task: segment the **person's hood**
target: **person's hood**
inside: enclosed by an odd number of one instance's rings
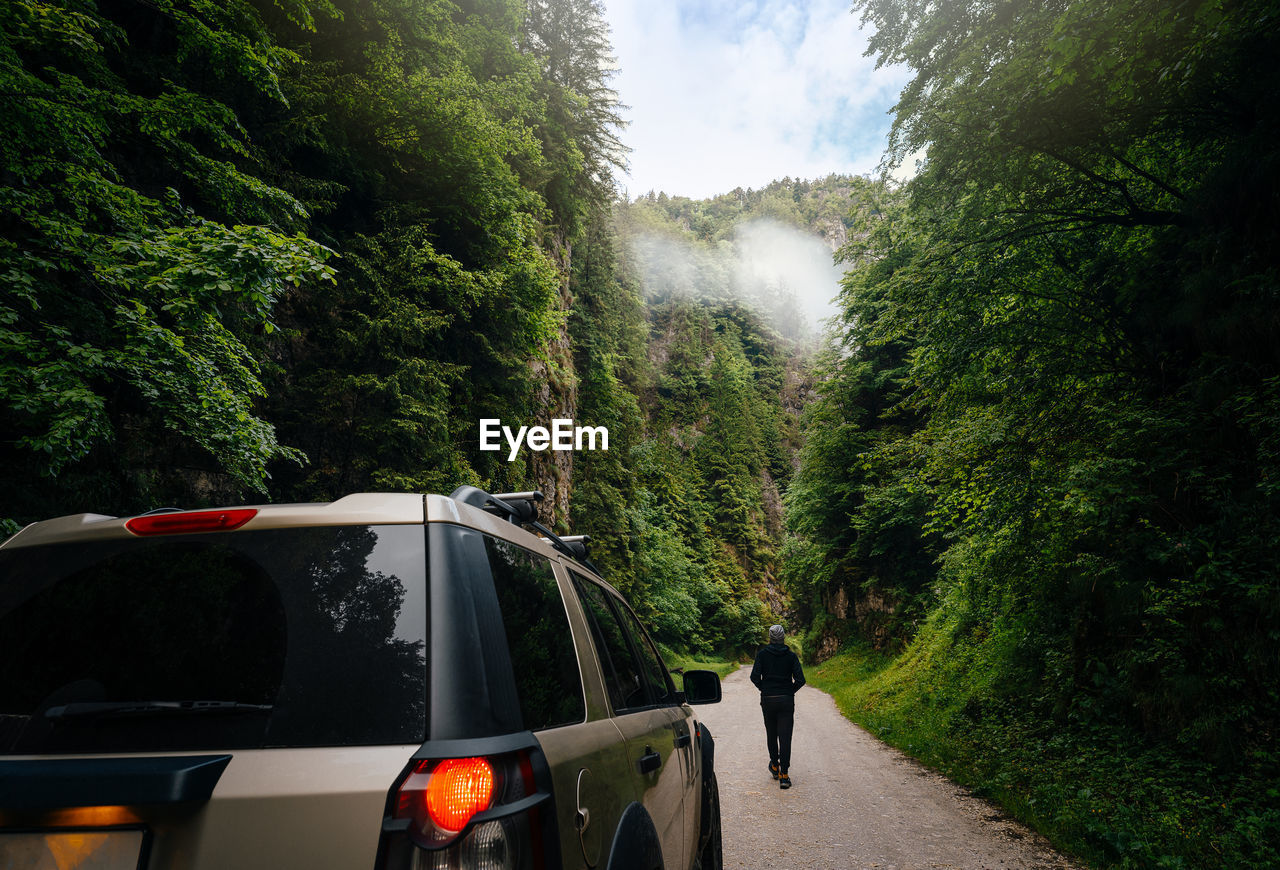
[[[776,655],[782,655],[789,654],[791,651],[789,647],[784,643],[771,644],[772,643],[763,648],[766,650]]]

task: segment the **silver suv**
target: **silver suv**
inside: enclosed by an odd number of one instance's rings
[[[0,545],[0,868],[124,870],[245,870],[249,868],[472,870],[721,868],[719,807],[711,736],[688,705],[720,700],[719,679],[709,671],[685,671],[680,691],[625,600],[593,571],[581,539],[557,537],[536,521],[539,492],[493,495],[465,486],[451,495],[357,494],[329,504],[269,505],[193,511],[160,511],[124,519],[86,513],[33,524]]]

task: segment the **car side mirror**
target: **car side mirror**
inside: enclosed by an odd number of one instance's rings
[[[715,672],[708,670],[685,670],[683,674],[685,701],[690,704],[705,704],[721,702],[722,694],[720,678]]]

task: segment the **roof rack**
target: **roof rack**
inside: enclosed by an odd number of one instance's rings
[[[587,564],[590,564],[587,553],[587,547],[591,539],[590,535],[582,534],[584,535],[561,536],[560,540],[573,551],[575,557]]]
[[[532,529],[548,540],[554,548],[578,561],[595,572],[600,572],[587,556],[587,545],[591,539],[589,535],[558,536],[537,520],[538,504],[545,499],[544,493],[536,490],[526,492],[491,494],[474,486],[462,485],[449,494],[453,499],[493,514],[503,516],[513,524]]]

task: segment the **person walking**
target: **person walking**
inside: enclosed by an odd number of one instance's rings
[[[760,700],[766,732],[766,741],[770,760],[769,769],[774,779],[778,779],[781,790],[791,788],[789,768],[794,720],[794,695],[806,682],[798,656],[784,642],[785,633],[782,625],[773,625],[769,630],[769,644],[761,648],[756,655],[750,678],[761,694]]]

